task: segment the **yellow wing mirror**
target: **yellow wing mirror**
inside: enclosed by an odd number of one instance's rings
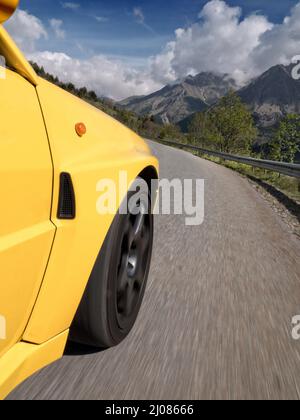
[[[0,0],[0,24],[4,23],[4,22],[10,18],[10,17],[14,12],[18,6],[19,2],[19,0]]]

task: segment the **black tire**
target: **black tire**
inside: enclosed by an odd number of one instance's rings
[[[132,329],[137,318],[143,299],[146,287],[150,266],[153,243],[153,217],[151,209],[151,200],[148,194],[141,191],[138,195],[138,204],[143,211],[133,215],[131,211],[125,215],[119,212],[116,216],[97,259],[80,305],[72,325],[70,335],[70,340],[78,343],[100,348],[109,348],[117,345],[125,339]],[[134,193],[129,193],[127,198],[126,203],[133,197]]]

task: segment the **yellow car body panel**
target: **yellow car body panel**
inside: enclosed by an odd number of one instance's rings
[[[67,331],[41,345],[35,345],[28,343],[21,342],[17,344],[0,359],[0,399],[4,399],[14,388],[31,375],[42,368],[58,359],[63,355],[69,332]]]
[[[10,37],[4,28],[0,24],[0,54],[5,58],[8,65],[12,68],[16,69],[16,71],[26,79],[33,85],[37,85],[38,81],[38,78],[35,72],[31,66],[26,60],[24,56]],[[1,3],[2,0],[0,0],[0,5]]]
[[[121,203],[130,185],[142,171],[149,167],[158,177],[158,161],[151,153],[146,143],[135,134],[105,114],[55,86],[39,78],[4,29],[0,25],[0,51],[13,71],[6,69],[6,78],[0,80],[1,98],[0,109],[2,121],[0,128],[0,195],[1,199],[0,216],[0,398],[4,398],[14,387],[37,370],[60,357],[63,352],[69,329],[83,294],[96,259],[114,218],[114,214],[103,215],[97,213],[96,206],[99,193],[96,186],[100,180],[109,179],[119,184],[119,171],[125,171],[128,180],[118,192],[117,207]],[[62,220],[57,218],[59,195],[59,178],[63,171],[71,175],[74,186],[76,201],[76,218],[72,220]],[[85,123],[87,134],[79,138],[75,130],[76,123]],[[0,0],[0,7],[5,3],[11,6],[10,13],[16,5],[16,0]]]
[[[57,333],[69,328],[82,296],[98,254],[115,215],[99,215],[95,209],[99,195],[96,188],[99,181],[103,179],[111,179],[119,186],[119,171],[126,171],[128,182],[122,192],[118,191],[118,207],[128,191],[129,186],[146,167],[151,166],[158,170],[157,160],[150,153],[148,146],[135,134],[110,117],[64,91],[41,79],[37,88],[47,127],[54,165],[54,186],[52,220],[58,229],[44,281],[34,310],[24,335],[24,340],[39,344],[47,340]],[[63,171],[71,174],[76,196],[76,220],[57,220],[57,207],[59,191],[59,176]],[[75,130],[75,125],[80,122],[85,123],[87,130],[86,136],[79,137]],[[49,307],[56,310],[49,312]]]
[[[52,196],[52,184],[53,174],[51,156],[45,128],[35,88],[19,75],[7,69],[6,74],[6,79],[0,81],[1,90],[0,113],[1,117],[0,134],[0,194],[1,200],[0,223],[0,315],[6,318],[6,340],[0,340],[0,355],[21,338],[24,331],[39,291],[49,256],[56,228],[50,220],[50,212]]]

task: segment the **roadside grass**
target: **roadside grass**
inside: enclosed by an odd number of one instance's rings
[[[276,173],[258,168],[254,168],[247,165],[234,162],[224,161],[223,159],[211,157],[207,155],[205,155],[198,153],[194,153],[198,156],[206,159],[218,164],[220,164],[230,169],[238,172],[242,175],[247,177],[253,181],[254,180],[261,181],[266,184],[276,189],[280,192],[284,194],[289,198],[295,201],[300,205],[300,180]]]
[[[189,152],[197,156],[226,167],[239,173],[255,182],[266,189],[267,186],[270,186],[269,193],[272,189],[272,194],[276,197],[276,190],[280,194],[282,194],[294,202],[297,208],[297,212],[299,212],[300,200],[300,180],[270,171],[258,168],[255,168],[248,165],[227,161],[223,159],[204,154],[200,152],[188,150]],[[157,138],[156,142],[163,144],[165,143]],[[185,150],[183,146],[181,149]]]

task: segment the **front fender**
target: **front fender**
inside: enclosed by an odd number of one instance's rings
[[[51,212],[51,218],[57,229],[53,247],[43,283],[33,312],[23,337],[25,341],[40,344],[46,341],[69,328],[78,307],[97,256],[112,223],[114,215],[99,215],[96,210],[97,196],[96,186],[101,179],[112,179],[118,187],[119,171],[126,171],[129,186],[146,167],[153,167],[158,174],[158,161],[151,153],[146,143],[135,134],[107,115],[53,85],[41,80],[37,89],[48,133],[54,168],[53,206]],[[58,220],[57,215],[57,208],[59,193],[59,179],[62,172],[71,173],[76,197],[76,220]],[[76,134],[75,124],[83,121],[87,129],[86,136],[80,137]],[[124,198],[125,192],[118,191],[118,207]]]

